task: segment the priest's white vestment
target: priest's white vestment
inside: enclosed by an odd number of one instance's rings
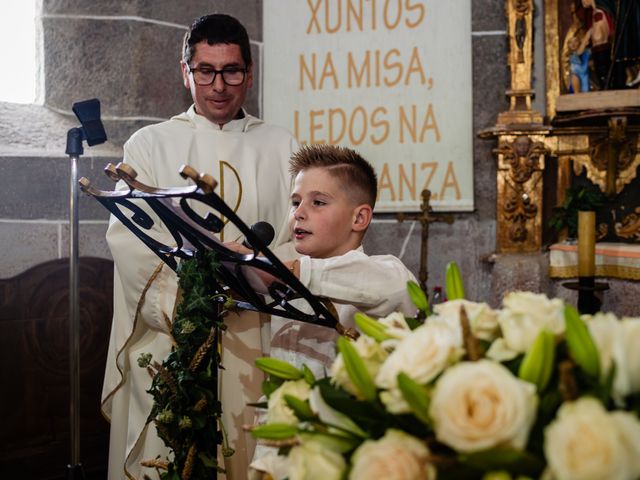
[[[176,303],[177,278],[173,271],[113,216],[106,236],[114,259],[114,313],[102,397],[102,412],[111,423],[109,480],[138,479],[145,473],[154,478],[154,470],[139,466],[142,460],[164,456],[169,452],[157,435],[153,424],[144,426],[154,401],[146,391],[151,386],[151,376],[136,364],[141,353],[151,353],[160,364],[171,350],[171,340],[168,334]],[[216,191],[235,212],[249,225],[257,221],[268,221],[276,230],[275,246],[286,242],[288,235],[286,227],[289,209],[290,180],[288,164],[291,154],[297,147],[296,141],[286,130],[269,125],[248,114],[221,127],[196,114],[193,105],[188,111],[161,123],[143,128],[133,135],[124,146],[124,161],[136,170],[138,180],[150,186],[174,187],[188,184],[178,173],[181,164],[188,164],[198,171],[211,174],[219,183]],[[221,372],[221,400],[223,404],[223,419],[236,453],[225,464],[230,479],[244,479],[255,444],[251,436],[241,430],[241,425],[253,422],[253,411],[244,404],[259,397],[263,377],[252,361],[265,353],[262,346],[268,344],[261,336],[261,325],[266,318],[256,313],[244,312],[225,318],[229,328],[223,336],[223,363],[226,369]],[[175,244],[165,227],[156,223],[150,235],[168,244]],[[228,222],[219,238],[224,241],[242,240],[240,232]],[[116,188],[127,188],[123,183]]]

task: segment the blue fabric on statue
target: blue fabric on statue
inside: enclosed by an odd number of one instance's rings
[[[580,92],[587,92],[590,90],[589,73],[589,62],[591,54],[590,49],[585,49],[582,54],[572,53],[569,58],[570,75],[578,77],[580,84]],[[572,85],[570,81],[570,92],[574,94]]]

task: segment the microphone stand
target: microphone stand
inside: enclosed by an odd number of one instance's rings
[[[83,126],[71,128],[67,133],[67,140],[65,153],[69,156],[70,164],[69,221],[69,336],[70,422],[70,454],[71,460],[67,467],[67,480],[85,480],[84,472],[80,459],[80,355],[79,338],[80,332],[78,282],[78,263],[79,259],[78,248],[79,239],[78,232],[79,217],[78,212],[78,161],[83,152],[83,139],[91,146],[106,141],[106,136],[100,120],[100,111],[98,99],[93,99],[73,104],[73,110]]]
[[[77,165],[79,157],[83,152],[82,141],[83,137],[81,128],[76,127],[69,130],[67,134],[67,141],[66,152],[69,156],[70,164],[69,224],[69,345],[70,356],[69,361],[70,396],[70,433],[71,463],[67,465],[67,480],[84,479],[84,472],[80,462],[79,393],[80,362],[79,343],[79,316],[78,293],[78,201]]]

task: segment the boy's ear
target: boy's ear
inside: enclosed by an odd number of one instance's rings
[[[371,222],[373,213],[370,205],[366,204],[358,205],[354,210],[354,221],[352,226],[352,230],[358,232],[364,232],[369,226]]]

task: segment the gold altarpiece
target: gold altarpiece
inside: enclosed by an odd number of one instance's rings
[[[568,41],[584,27],[575,14],[575,0],[544,0],[544,21],[546,100],[546,115],[532,110],[533,38],[534,0],[506,0],[506,10],[509,53],[507,59],[510,72],[510,89],[506,92],[510,109],[498,115],[496,126],[480,133],[481,138],[497,139],[497,177],[497,252],[502,253],[540,252],[542,247],[544,179],[555,174],[555,199],[545,199],[560,204],[572,177],[572,170],[576,175],[585,170],[587,178],[596,185],[611,199],[635,178],[640,159],[640,89],[633,89],[567,94],[568,62]],[[640,207],[620,222],[621,237],[640,239]],[[554,172],[545,171],[545,165],[557,165]]]

